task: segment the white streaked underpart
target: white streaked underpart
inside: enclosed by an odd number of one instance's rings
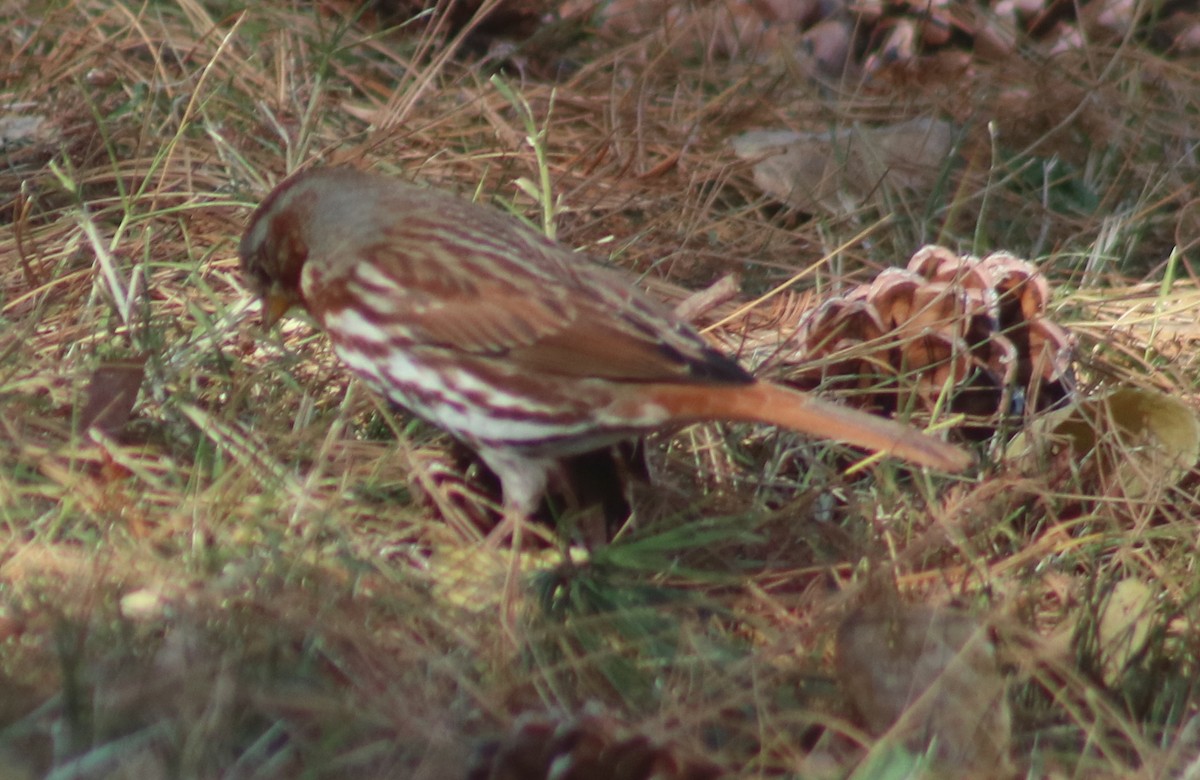
[[[436,370],[413,360],[407,349],[389,349],[383,361],[352,347],[356,340],[384,346],[390,341],[386,332],[356,311],[341,310],[326,313],[325,323],[330,332],[342,334],[335,342],[335,352],[351,370],[392,400],[463,438],[515,442],[536,442],[547,438],[586,432],[595,424],[584,418],[571,422],[556,421],[549,423],[537,414],[556,412],[554,406],[533,404],[529,398],[509,393],[494,385],[482,381],[468,371],[457,369],[443,380],[430,381]],[[523,417],[509,418],[495,416],[479,405],[472,395],[487,398],[490,408],[508,411],[519,411]],[[415,386],[442,400],[431,404],[428,398],[404,392],[404,386]]]

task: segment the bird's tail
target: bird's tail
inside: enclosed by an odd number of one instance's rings
[[[750,384],[734,385],[716,385],[656,384],[639,386],[638,400],[662,407],[669,422],[730,421],[764,423],[898,457],[916,464],[951,472],[961,472],[975,461],[968,451],[923,433],[908,425],[823,400],[813,395],[763,381]]]

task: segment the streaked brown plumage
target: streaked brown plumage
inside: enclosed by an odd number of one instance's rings
[[[524,517],[536,507],[554,459],[593,449],[655,429],[705,420],[761,422],[886,453],[926,466],[958,472],[972,461],[966,452],[905,426],[754,379],[734,362],[713,350],[693,329],[616,275],[494,209],[375,174],[337,168],[309,170],[285,181],[268,196],[252,216],[240,247],[243,272],[264,300],[264,319],[271,324],[293,305],[305,307],[330,335],[336,353],[355,373],[394,402],[440,426],[475,449],[500,478],[507,510]]]

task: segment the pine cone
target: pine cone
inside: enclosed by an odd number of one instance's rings
[[[585,714],[576,718],[541,716],[522,716],[505,738],[486,744],[478,753],[467,775],[467,780],[715,780],[723,775],[720,769],[704,760],[682,757],[675,747],[658,743],[644,735],[635,733],[611,718],[595,714]]]
[[[994,253],[982,259],[956,255],[944,247],[928,246],[916,252],[905,269],[886,269],[872,281],[826,302],[802,318],[785,354],[773,366],[786,382],[808,390],[821,385],[853,393],[850,402],[889,413],[909,406],[912,400],[928,411],[939,405],[944,390],[949,390],[949,410],[972,416],[972,426],[993,429],[1001,416],[1048,408],[1064,400],[1073,390],[1071,363],[1073,341],[1067,332],[1048,318],[1049,284],[1033,265],[1008,253]]]

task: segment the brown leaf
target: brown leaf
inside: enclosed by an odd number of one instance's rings
[[[838,630],[836,668],[839,681],[872,732],[901,740],[912,749],[922,751],[935,744],[939,760],[960,770],[1001,771],[1008,762],[1011,721],[1006,695],[1007,682],[998,665],[988,628],[965,612],[922,606],[897,606],[889,601],[885,604],[871,604],[848,617]]]
[[[144,380],[146,356],[106,361],[95,369],[88,383],[86,402],[79,415],[81,431],[96,427],[106,436],[117,437],[130,418],[140,388]]]
[[[755,160],[753,171],[755,182],[769,195],[811,213],[841,213],[858,208],[870,198],[877,196],[881,186],[902,190],[918,191],[930,185],[939,170],[943,168],[953,149],[954,131],[951,125],[940,120],[920,118],[905,122],[873,128],[857,126],[833,132],[811,133],[772,130],[747,132],[731,140],[735,153],[739,158]]]
[[[1107,493],[1118,493],[1130,498],[1159,493],[1175,486],[1200,460],[1200,418],[1190,406],[1171,395],[1143,388],[1121,387],[1102,397],[1082,399],[1071,406],[1055,410],[1041,417],[1011,440],[1006,449],[1007,456],[1016,460],[1026,471],[1046,473],[1047,467],[1064,459],[1067,465],[1088,469],[1084,475],[1100,481],[1100,489]]]

